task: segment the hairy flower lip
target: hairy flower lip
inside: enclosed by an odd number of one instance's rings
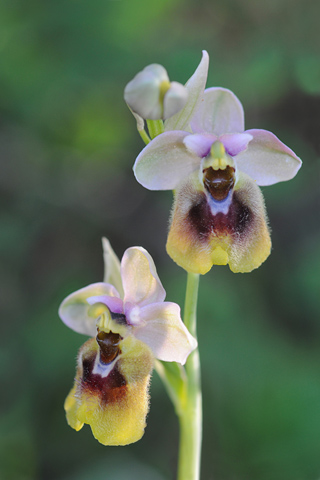
[[[270,253],[271,243],[267,225],[265,208],[263,198],[259,188],[249,177],[240,172],[238,185],[236,189],[230,192],[225,200],[219,202],[213,199],[211,195],[201,189],[195,175],[193,179],[189,178],[176,190],[170,228],[167,243],[167,252],[176,263],[189,272],[205,274],[210,270],[213,264],[220,265],[228,265],[233,272],[248,272],[260,266]]]
[[[149,348],[141,342],[133,340],[133,336],[119,341],[120,354],[116,351],[111,353],[115,358],[109,363],[104,363],[101,358],[101,352],[100,347],[94,338],[90,339],[81,347],[78,357],[75,383],[65,402],[66,417],[69,425],[77,431],[81,429],[85,423],[90,425],[94,437],[104,445],[126,445],[137,441],[143,436],[146,423],[146,417],[149,407],[149,398],[148,391],[151,373],[153,366],[153,356]]]

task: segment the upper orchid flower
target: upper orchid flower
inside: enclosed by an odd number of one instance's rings
[[[189,123],[184,125],[182,130],[180,125],[172,125],[174,131],[168,131],[158,136],[145,147],[136,160],[134,170],[137,180],[145,187],[152,190],[176,190],[170,230],[167,243],[167,252],[177,263],[188,271],[204,274],[209,271],[213,264],[222,265],[228,264],[233,272],[248,272],[259,266],[269,256],[271,244],[263,198],[258,185],[263,186],[291,179],[295,176],[301,165],[301,160],[273,134],[268,131],[255,129],[244,131],[244,113],[241,103],[231,91],[223,88],[211,88],[202,92],[201,99]],[[180,115],[188,108],[188,103]]]
[[[157,120],[158,119],[166,119],[174,115],[184,107],[187,101],[188,92],[184,86],[177,82],[170,82],[167,72],[163,66],[157,64],[153,64],[146,67],[133,78],[127,85],[125,89],[124,96],[126,102],[134,113],[145,119]]]
[[[154,263],[147,251],[140,247],[133,247],[126,250],[120,264],[108,241],[104,239],[105,276],[104,282],[90,285],[68,296],[61,304],[59,314],[64,323],[77,332],[93,337],[84,344],[79,351],[75,383],[65,402],[65,408],[69,425],[79,431],[85,423],[90,424],[94,436],[104,445],[124,445],[139,440],[144,433],[145,421],[148,410],[148,387],[153,364],[155,358],[166,361],[174,361],[184,364],[189,353],[196,348],[197,342],[189,333],[180,317],[180,308],[176,303],[164,302],[165,291],[158,277]]]

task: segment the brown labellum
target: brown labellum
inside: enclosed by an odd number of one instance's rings
[[[108,364],[112,362],[121,352],[120,347],[119,349],[119,344],[122,339],[121,335],[110,332],[108,333],[100,331],[96,337],[97,342],[100,348],[100,358],[102,362]]]
[[[224,200],[228,195],[229,191],[233,188],[235,181],[235,176],[234,178],[235,168],[228,166],[223,170],[221,169],[215,170],[211,167],[207,168],[203,171],[204,175],[204,185],[214,199],[218,201]]]

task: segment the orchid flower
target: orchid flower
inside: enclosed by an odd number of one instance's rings
[[[166,361],[184,364],[190,352],[196,348],[197,342],[190,334],[181,319],[180,308],[177,304],[164,301],[166,294],[158,276],[153,260],[147,251],[141,247],[133,247],[126,250],[120,263],[107,239],[103,239],[105,270],[104,282],[92,284],[68,296],[61,304],[59,314],[63,322],[69,327],[77,332],[92,337],[81,348],[78,356],[75,383],[65,402],[65,409],[69,425],[77,431],[81,429],[84,423],[89,424],[96,439],[104,445],[125,445],[139,440],[144,433],[145,423],[149,403],[148,388],[155,358]]]
[[[214,265],[228,265],[233,272],[248,272],[260,266],[270,253],[271,243],[263,197],[258,186],[264,186],[291,179],[295,176],[301,165],[301,161],[294,152],[269,131],[258,129],[244,130],[244,114],[242,104],[231,91],[223,88],[210,88],[204,91],[207,73],[207,55],[204,54],[201,63],[192,78],[196,91],[188,97],[193,99],[192,109],[189,100],[183,110],[165,123],[165,132],[156,137],[145,147],[137,158],[134,167],[135,176],[142,185],[151,190],[175,190],[175,197],[167,243],[167,252],[177,264],[190,272],[204,274]]]
[[[153,64],[146,67],[133,78],[125,87],[124,96],[126,102],[134,114],[138,114],[141,118],[154,120],[159,119],[166,119],[172,116],[182,109],[186,103],[188,93],[185,87],[181,84],[177,82],[170,82],[167,72],[163,66],[158,64]]]

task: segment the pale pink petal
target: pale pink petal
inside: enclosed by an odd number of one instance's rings
[[[188,92],[186,88],[181,84],[177,82],[171,82],[170,87],[164,97],[163,104],[163,118],[166,119],[171,117],[181,110],[185,105],[187,101],[188,97]]]
[[[264,186],[292,179],[301,167],[302,162],[291,149],[281,142],[275,135],[268,131],[263,130],[253,129],[245,132],[254,138],[250,142],[247,150],[242,152],[235,157],[237,168],[247,174],[256,181],[259,186]]]
[[[156,303],[141,308],[140,313],[140,319],[142,326],[134,327],[133,333],[135,337],[148,345],[153,352],[156,358],[165,361],[175,361],[184,364],[188,356],[197,346],[197,341],[191,335],[182,321],[180,315],[180,308],[177,304],[168,302]]]
[[[179,112],[165,121],[165,131],[176,130],[187,130],[191,120],[202,99],[207,79],[209,62],[209,57],[207,51],[202,51],[202,58],[198,67],[195,72],[187,82],[185,86],[188,93],[188,99],[184,108]]]
[[[159,98],[159,94],[160,86],[163,81],[168,82],[169,80],[167,73],[163,66],[157,64],[153,64],[146,67],[140,72],[125,86],[124,97],[131,110],[139,115],[140,117],[154,120],[162,117],[162,107]]]
[[[145,67],[142,72],[152,73],[153,77],[154,77],[154,81],[157,81],[159,85],[160,84],[165,81],[169,81],[169,78],[166,70],[162,65],[158,64],[152,64]]]
[[[120,270],[120,262],[117,256],[112,248],[110,243],[107,238],[103,237],[102,240],[103,247],[104,265],[104,283],[108,283],[115,286],[115,287],[123,299],[123,289]]]
[[[119,294],[116,289],[112,285],[100,282],[102,283],[98,283],[92,284],[77,291],[68,296],[61,304],[59,310],[59,315],[63,322],[70,328],[77,332],[91,336],[96,336],[96,318],[89,314],[90,305],[87,300],[89,297],[96,296],[107,295],[105,296],[119,297]]]
[[[195,135],[190,135],[184,138],[183,142],[187,148],[191,153],[195,153],[200,159],[206,156],[210,153],[210,149],[212,145],[217,139],[215,135],[193,134]]]
[[[158,276],[155,265],[152,258],[144,248],[140,247],[131,247],[125,251],[121,263],[121,273],[125,295],[124,296],[124,303],[129,303],[141,306],[147,305],[151,303],[164,301],[166,293]]]
[[[144,71],[138,73],[134,79],[130,82],[127,85],[124,92],[124,97],[126,102],[133,111],[143,118],[150,118],[155,114],[157,119],[161,117],[161,107],[159,101],[159,82],[155,80],[155,78],[152,72],[148,72]]]
[[[195,114],[191,122],[192,131],[196,133],[201,133],[205,132],[214,134],[218,136],[228,133],[242,133],[244,130],[244,111],[241,103],[234,93],[227,89],[218,87],[206,89],[204,95],[204,99]]]
[[[123,313],[123,300],[117,297],[104,295],[99,295],[97,296],[93,296],[88,298],[87,301],[90,305],[95,305],[93,304],[101,303],[107,306],[111,312],[116,313]]]
[[[222,135],[219,139],[223,144],[225,148],[227,153],[232,156],[236,156],[241,152],[247,149],[249,142],[253,139],[252,135],[245,133],[237,133],[235,134],[228,134]]]
[[[154,138],[142,151],[137,158],[134,167],[134,173],[138,182],[146,188],[153,190],[174,190],[181,180],[199,167],[199,160],[196,154],[189,152],[183,142],[183,139],[190,134],[186,132],[175,131],[173,132],[166,132]]]

